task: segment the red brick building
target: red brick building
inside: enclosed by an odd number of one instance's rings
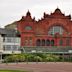
[[[54,12],[49,15],[49,14],[44,13],[44,15],[42,19],[38,21],[34,20],[36,19],[31,17],[31,13],[28,11],[26,14],[26,16],[22,16],[21,20],[17,21],[17,27],[21,34],[21,46],[45,46],[43,47],[52,46],[72,46],[72,24],[71,17],[70,15],[66,16],[64,16],[66,15],[62,13],[60,9],[57,8]]]

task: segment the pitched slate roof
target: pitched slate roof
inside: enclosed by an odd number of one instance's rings
[[[16,36],[16,30],[10,29],[8,29],[0,28],[0,33],[1,35],[10,36]]]

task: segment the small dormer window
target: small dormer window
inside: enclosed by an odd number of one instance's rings
[[[25,30],[32,30],[32,27],[31,26],[27,26],[26,25]]]

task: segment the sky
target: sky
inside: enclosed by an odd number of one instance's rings
[[[54,10],[58,7],[62,12],[63,13],[66,15],[67,15],[71,14],[72,17],[72,1],[72,0],[0,0],[0,27],[4,27],[5,25],[13,23],[15,21],[16,21],[20,20],[22,16],[25,16],[27,11],[29,10],[31,13],[32,17],[35,17],[36,20],[41,19],[39,18],[43,17],[43,13],[46,12],[47,14],[51,14],[49,13],[54,12]]]

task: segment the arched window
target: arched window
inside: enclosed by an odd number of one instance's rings
[[[63,44],[63,40],[62,39],[59,41],[59,45],[62,46]]]
[[[50,40],[46,40],[46,46],[49,46],[50,44]]]
[[[26,25],[25,30],[32,30],[32,27],[31,26],[27,26]]]
[[[49,35],[53,35],[57,33],[62,34],[63,34],[64,29],[60,26],[53,26],[53,28],[52,26],[48,32]]]
[[[42,42],[42,46],[45,46],[45,40],[43,38]]]
[[[51,40],[51,46],[54,46],[54,40]]]
[[[67,38],[66,41],[66,46],[70,46],[70,38]]]
[[[37,39],[36,44],[36,46],[40,46],[41,44],[41,40],[39,39]]]

